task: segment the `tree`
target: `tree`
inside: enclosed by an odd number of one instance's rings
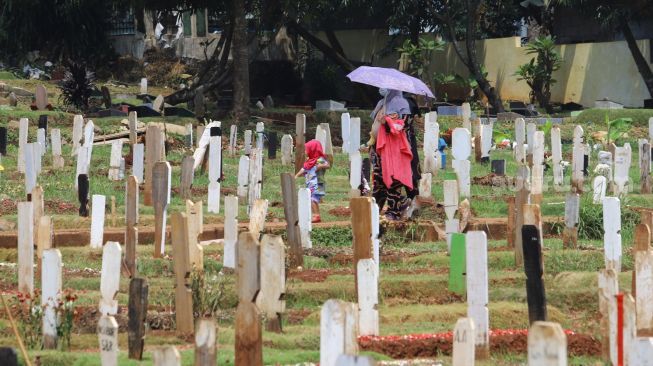
[[[519,80],[525,80],[531,89],[531,104],[537,100],[542,108],[546,108],[550,112],[551,85],[557,81],[553,78],[553,72],[557,71],[560,67],[562,62],[560,55],[555,50],[555,44],[554,39],[550,36],[542,36],[530,41],[526,48],[527,54],[535,54],[536,56],[528,63],[519,66],[515,74]]]
[[[233,49],[233,69],[234,103],[233,107],[234,117],[236,122],[242,121],[249,116],[249,100],[250,96],[249,83],[249,63],[248,52],[247,25],[245,4],[245,0],[233,0]]]

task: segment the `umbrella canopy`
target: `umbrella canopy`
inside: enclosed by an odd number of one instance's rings
[[[352,81],[381,88],[393,89],[433,98],[436,98],[426,84],[419,79],[403,73],[395,69],[387,68],[364,66],[360,66],[346,76]]]

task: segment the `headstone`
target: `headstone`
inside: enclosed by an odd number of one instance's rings
[[[247,301],[242,301],[237,305],[235,320],[235,360],[234,365],[263,365],[262,354],[263,343],[262,340],[262,332],[259,317],[259,311],[254,303]]]
[[[607,269],[614,269],[618,274],[621,270],[622,245],[621,242],[621,217],[620,200],[615,197],[606,197],[603,202],[603,219],[605,264]]]
[[[343,144],[342,147],[342,152],[345,153],[349,153],[350,151],[349,135],[350,131],[350,122],[351,118],[349,113],[342,113],[341,116],[341,134]]]
[[[470,176],[471,164],[469,160],[461,160],[457,162],[456,172],[459,188],[459,192],[461,197],[466,198],[471,198],[471,185]]]
[[[24,155],[25,161],[23,165],[25,174],[25,193],[26,195],[30,194],[33,189],[36,185],[38,173],[34,164],[35,158],[39,153],[37,150],[39,143],[30,143],[25,145],[24,150]]]
[[[555,191],[560,191],[562,188],[564,177],[563,170],[563,166],[561,165],[562,157],[562,150],[560,130],[559,126],[555,126],[551,128],[551,138],[552,160],[553,179],[554,187]]]
[[[373,202],[371,197],[359,197],[350,199],[351,218],[353,242],[353,263],[357,274],[358,262],[359,260],[373,258],[373,251],[371,232],[372,232],[371,211]],[[356,279],[356,284],[358,283]]]
[[[486,359],[489,355],[489,313],[487,305],[489,301],[488,290],[487,242],[486,234],[482,231],[469,231],[466,235],[466,269],[467,301],[468,305],[467,312],[467,316],[473,319],[476,329],[476,354],[479,359]]]
[[[254,202],[250,211],[249,220],[250,218],[249,226],[248,228],[250,233],[254,234],[257,239],[258,240],[265,226],[266,219],[269,201],[267,200],[259,199]]]
[[[598,278],[599,298],[599,308],[601,316],[600,328],[604,346],[603,353],[605,361],[611,360],[616,365],[617,353],[617,309],[615,296],[619,292],[616,271],[610,268],[600,270]]]
[[[43,252],[52,248],[53,236],[53,231],[52,218],[49,216],[41,216],[38,225],[35,229],[38,234],[35,238],[37,245],[37,257],[40,263],[43,257]]]
[[[230,127],[229,148],[229,155],[232,157],[236,155],[237,136],[237,132],[238,128],[236,124],[232,124]]]
[[[204,93],[200,90],[197,90],[193,99],[194,109],[194,113],[197,118],[200,118],[205,116],[206,112],[205,102],[205,98]]]
[[[475,326],[472,318],[459,318],[456,323],[453,335],[453,341],[452,364],[454,366],[473,366],[475,363]]]
[[[92,195],[91,214],[91,222],[90,245],[91,249],[98,249],[102,248],[104,231],[105,216],[106,200],[106,196],[102,195]]]
[[[16,107],[18,103],[18,100],[16,95],[13,91],[11,92],[10,92],[7,98],[9,103],[9,106],[14,107]]]
[[[190,199],[192,196],[192,192],[191,190],[194,177],[194,170],[193,168],[194,164],[194,160],[193,156],[185,156],[182,160],[181,166],[180,185],[180,195],[182,199]]]
[[[527,165],[522,165],[519,169],[515,181],[515,187],[517,190],[514,203],[515,207],[514,243],[515,255],[515,265],[520,266],[523,261],[523,250],[521,228],[524,222],[524,211],[523,209],[524,205],[529,203],[530,199],[530,185],[527,178],[530,176],[530,171]]]
[[[350,188],[350,197],[355,197],[361,194],[358,188],[361,184],[362,174],[361,168],[362,164],[362,159],[360,151],[354,151],[349,154],[350,162],[350,172],[349,176]]]
[[[39,144],[40,149],[39,152],[40,156],[42,157],[45,153],[47,149],[46,142],[46,130],[40,127],[37,131],[37,141]]]
[[[252,147],[252,130],[245,130],[244,133],[244,153],[245,155],[249,155],[251,151]]]
[[[78,193],[78,200],[80,205],[79,208],[79,217],[88,217],[88,202],[89,184],[88,175],[84,174],[77,175]]]
[[[238,197],[230,195],[225,198],[224,237],[223,266],[227,268],[235,269],[236,265],[236,245],[238,238],[238,223],[237,219],[238,215]]]
[[[83,136],[84,136],[83,145],[82,145],[85,149],[86,155],[87,153],[86,162],[87,164],[85,173],[87,174],[89,173],[88,169],[92,161],[92,153],[94,138],[94,129],[95,127],[93,121],[89,120],[84,127]]]
[[[481,155],[482,159],[489,160],[490,152],[493,142],[493,123],[489,122],[481,125]]]
[[[142,360],[144,345],[145,333],[147,318],[148,301],[149,287],[146,279],[142,278],[132,278],[130,282],[129,289],[128,318],[128,354],[130,359]]]
[[[52,129],[51,132],[52,156],[53,169],[62,169],[64,166],[64,159],[62,155],[62,147],[61,134],[60,129]]]
[[[109,315],[102,315],[98,323],[97,332],[99,340],[101,363],[104,366],[118,366],[118,357],[119,353],[118,344],[118,324],[113,316]]]
[[[449,276],[449,282],[448,286],[450,291],[464,297],[465,294],[466,286],[465,287],[466,281],[465,277],[466,275],[466,262],[465,239],[465,234],[459,233],[451,233],[450,265]]]
[[[628,189],[629,173],[630,164],[631,164],[632,155],[630,144],[626,143],[623,147],[617,147],[615,151],[614,160],[614,186],[613,184],[615,198],[623,194],[626,194]]]
[[[419,196],[424,199],[429,199],[431,198],[431,194],[432,174],[430,173],[422,173],[421,178],[419,182]]]
[[[526,137],[527,149],[526,147],[527,162],[532,162],[529,157],[533,154],[534,140],[536,130],[537,132],[537,127],[535,123],[531,122],[529,122],[526,126]]]
[[[357,324],[358,324],[357,313],[354,304],[343,302],[339,300],[327,300],[322,307],[320,319],[320,366],[334,366],[338,365],[336,362],[339,355],[356,355],[358,352],[358,344],[357,340],[358,334]]]
[[[155,111],[160,113],[163,112],[164,104],[164,98],[163,96],[159,94],[154,100],[152,104],[152,109],[156,110]]]
[[[368,356],[344,355],[339,355],[336,361],[336,365],[341,366],[374,366],[377,364],[372,357]]]
[[[299,171],[303,165],[305,160],[305,147],[306,117],[304,114],[296,114],[296,120],[295,127],[296,125],[295,138],[296,145],[295,162],[295,172]]]
[[[637,314],[637,336],[642,337],[653,337],[653,295],[650,290],[653,285],[653,252],[648,249],[643,251],[635,251],[636,290]]]
[[[212,319],[200,319],[197,324],[195,334],[195,365],[208,366],[217,366],[217,323]]]
[[[136,176],[138,180],[139,184],[144,183],[144,144],[138,143],[133,145],[133,154],[132,171],[132,175]]]
[[[208,123],[210,124],[206,126],[204,125],[200,125],[196,126],[196,137],[197,135],[196,142],[198,148],[199,148],[203,142],[202,138],[207,135],[204,134],[206,127],[207,127],[211,125],[211,123]],[[208,135],[207,137],[204,139],[208,139]],[[199,164],[199,161],[196,163]],[[196,161],[198,160],[200,159],[196,159]]]
[[[647,252],[651,250],[651,230],[648,224],[641,223],[635,226],[635,240],[633,244],[633,258],[637,259],[636,258],[638,252]],[[637,266],[633,272],[631,290],[632,295],[636,297],[637,291]]]
[[[526,131],[525,122],[523,118],[516,118],[515,121],[515,158],[517,163],[521,165],[526,164],[526,153],[524,143],[525,145],[525,137]]]
[[[47,107],[49,103],[48,104],[47,92],[44,86],[40,84],[36,86],[35,99],[35,103],[38,110],[45,110]]]
[[[540,238],[541,234],[537,227],[533,225],[524,225],[522,228],[522,239],[524,255],[524,266],[526,277],[526,284],[527,300],[529,312],[529,323],[532,324],[537,321],[547,321],[547,316],[546,297],[543,276],[544,267],[543,267],[542,244]]]
[[[249,180],[248,189],[248,203],[250,210],[254,202],[261,197],[263,164],[262,157],[262,151],[258,149],[252,149],[250,154],[249,175],[248,182]]]
[[[126,183],[125,206],[125,220],[126,224],[125,229],[125,265],[131,278],[136,277],[136,248],[138,244],[138,231],[137,226],[139,218],[138,216],[139,194],[139,187],[137,178],[134,176],[129,176]]]
[[[264,132],[265,126],[263,122],[257,122],[256,127],[256,148],[262,151],[264,147]]]
[[[599,175],[594,178],[593,183],[593,204],[602,204],[605,197],[607,186],[607,181],[605,177]]]
[[[26,118],[21,118],[19,122],[19,142],[18,149],[17,170],[22,173],[25,173],[25,149],[27,144],[28,138],[29,120]]]
[[[256,303],[258,308],[268,321],[268,331],[281,332],[281,316],[285,311],[285,297],[286,287],[285,280],[286,276],[285,267],[285,246],[281,236],[275,235],[263,235],[260,245],[260,291],[256,297]]]
[[[321,123],[320,125],[325,132],[325,144],[323,144],[324,154],[325,152],[326,158],[330,164],[333,164],[333,146],[330,128],[330,124],[328,123]]]
[[[116,315],[118,308],[118,303],[116,296],[119,290],[120,280],[120,274],[122,258],[122,250],[119,243],[115,242],[107,242],[103,248],[102,260],[101,281],[100,287],[101,297],[99,307],[101,315]]]
[[[145,95],[148,94],[148,82],[147,78],[141,78],[140,83],[140,93],[141,95]]]
[[[202,201],[194,202],[190,200],[186,200],[186,212],[189,230],[188,235],[188,251],[189,263],[192,269],[196,271],[203,271],[204,267],[203,252],[203,247],[199,243],[199,236],[203,229],[203,212]]]
[[[146,148],[145,154],[144,195],[143,204],[146,206],[152,206],[154,201],[152,196],[153,186],[153,171],[155,164],[161,160],[162,150],[164,149],[164,145],[160,129],[155,125],[148,125],[146,132],[146,140],[145,144]]]
[[[260,249],[257,237],[252,232],[243,232],[239,234],[239,240],[236,249],[237,264],[236,273],[237,277],[236,286],[238,294],[239,303],[251,303],[255,302],[261,286],[260,273],[261,268],[260,263]]]
[[[7,366],[18,366],[18,358],[16,353],[14,349],[10,347],[0,347],[0,364]]]
[[[151,183],[152,185],[152,198],[154,207],[155,223],[155,248],[154,257],[157,258],[161,257],[165,251],[166,217],[167,208],[170,202],[170,195],[171,189],[170,185],[171,177],[171,165],[167,162],[157,162],[153,167]]]
[[[533,163],[531,173],[531,198],[532,202],[538,204],[542,202],[542,196],[544,187],[544,159],[545,139],[543,131],[535,131],[532,142],[533,145],[532,150],[532,161]]]
[[[242,155],[238,164],[238,197],[244,200],[247,199],[247,193],[249,190],[249,166],[250,160],[248,156]]]
[[[286,135],[282,136],[281,143],[281,151],[282,155],[281,162],[284,166],[292,164],[293,146],[293,140],[291,135]]]
[[[642,145],[642,152],[640,156],[640,194],[651,194],[651,146],[648,142]]]
[[[298,224],[300,231],[300,235],[303,248],[308,249],[312,248],[312,243],[310,238],[312,227],[311,220],[312,216],[311,211],[311,191],[307,188],[300,188],[298,191],[298,197],[297,201],[298,205],[298,216],[299,220]]]
[[[580,205],[580,195],[577,193],[568,193],[566,197],[565,206],[565,227],[563,231],[563,247],[568,248],[574,248],[577,246]]]
[[[350,118],[349,129],[349,149],[348,151],[350,154],[358,151],[361,144],[361,119],[358,117]]]
[[[528,366],[567,366],[567,341],[566,336],[561,326],[557,323],[542,321],[537,321],[532,324],[528,333]]]
[[[6,156],[7,154],[7,148],[6,150],[7,144],[7,128],[5,127],[0,127],[0,156]]]
[[[165,346],[156,348],[152,351],[153,361],[154,366],[181,366],[181,357],[176,347],[172,346]]]
[[[190,274],[192,270],[189,255],[189,226],[188,219],[185,213],[176,212],[171,215],[171,239],[173,250],[173,260],[176,286],[175,291],[175,313],[177,332],[184,334],[189,334],[194,331],[193,320],[193,306],[192,291],[190,287]]]
[[[452,138],[452,154],[454,158],[453,166],[458,178],[459,192],[461,197],[471,197],[470,186],[470,164],[468,159],[471,153],[471,139],[469,131],[463,128],[456,128],[453,133]]]
[[[576,188],[576,192],[583,192],[583,185],[584,175],[583,171],[584,165],[584,157],[583,136],[584,132],[582,126],[576,126],[574,130],[573,140],[572,157],[572,170],[571,181],[572,189]]]
[[[506,161],[502,159],[498,160],[491,160],[491,172],[499,176],[505,176],[505,163]]]
[[[33,225],[34,241],[38,248],[39,242],[39,231],[40,221],[44,213],[44,193],[42,187],[37,185],[31,190],[31,200],[33,207]],[[40,255],[38,255],[39,260],[40,259]]]
[[[57,345],[57,325],[59,324],[57,310],[59,307],[59,301],[61,296],[62,284],[62,258],[59,249],[48,249],[43,252],[41,278],[41,285],[42,289],[41,296],[41,304],[43,311],[43,344],[45,349],[56,349]]]
[[[364,336],[367,335],[379,335],[379,316],[377,308],[378,304],[378,272],[377,267],[373,259],[362,259],[358,261],[357,272],[358,285],[357,289],[359,313],[359,334]]]
[[[72,139],[72,146],[71,155],[76,155],[81,144],[83,137],[83,130],[84,120],[82,115],[75,115],[73,120]]]
[[[210,131],[211,135],[209,146],[209,183],[208,188],[207,211],[213,213],[219,213],[220,205],[221,172],[222,160],[222,140],[220,127],[212,127]]]
[[[122,157],[122,153],[123,141],[119,139],[112,142],[111,146],[111,150],[110,163],[108,175],[109,180],[114,180],[112,181],[120,180],[120,168]]]
[[[437,174],[437,170],[438,163],[435,156],[436,151],[438,151],[439,133],[439,126],[437,120],[437,112],[430,112],[425,114],[424,139],[424,158],[423,173]]]
[[[17,204],[18,218],[17,216],[18,246],[18,291],[24,293],[32,294],[34,286],[34,272],[33,268],[34,264],[34,237],[33,232],[34,228],[33,221],[33,207],[32,202],[18,202]]]
[[[462,127],[470,131],[472,126],[471,125],[471,108],[470,104],[466,102],[462,104],[461,109],[462,107]]]
[[[636,310],[635,301],[630,294],[621,293],[617,295],[618,309],[620,306],[623,310],[621,316],[621,323],[623,324],[622,335],[622,344],[620,358],[624,365],[632,365],[637,364],[630,360],[634,359],[635,351],[635,346],[637,337],[636,332],[637,332],[636,325]]]
[[[137,135],[138,125],[137,112],[135,111],[131,111],[128,115],[129,140],[129,144],[133,145],[137,143]]]
[[[276,131],[272,131],[267,134],[268,138],[268,159],[272,160],[276,158],[276,154],[278,146],[278,136]]]
[[[303,265],[303,250],[299,226],[297,194],[295,178],[293,174],[287,173],[281,173],[281,184],[284,209],[284,215],[286,222],[286,229],[288,246],[290,251],[289,256],[289,267],[292,268]]]

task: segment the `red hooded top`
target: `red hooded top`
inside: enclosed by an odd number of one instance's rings
[[[303,166],[303,170],[309,170],[313,168],[317,164],[317,160],[322,157],[325,157],[321,143],[317,140],[311,140],[305,144],[305,150],[307,158]]]
[[[376,152],[380,155],[383,181],[387,188],[392,185],[393,178],[412,190],[413,188],[411,164],[412,156],[411,148],[409,144],[403,129],[404,121],[400,119],[392,119],[386,116],[386,122],[390,128],[390,133],[386,132],[386,127],[379,128],[376,144]]]

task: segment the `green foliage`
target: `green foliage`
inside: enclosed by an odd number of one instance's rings
[[[603,209],[602,205],[593,203],[591,195],[583,195],[581,201],[579,217],[578,235],[580,239],[595,240],[602,240],[604,232],[603,225]],[[626,201],[622,201],[621,210],[621,229],[622,237],[631,237],[635,226],[639,223],[639,214],[634,210],[629,207]]]
[[[605,121],[607,126],[608,136],[608,145],[612,142],[616,142],[620,138],[626,134],[631,127],[633,122],[632,118],[627,118],[623,117],[612,120],[611,121],[606,113],[605,117]]]
[[[86,111],[89,106],[89,99],[96,88],[94,84],[95,78],[94,73],[88,70],[86,64],[71,62],[67,67],[62,81],[60,86],[61,94],[60,98],[64,104],[82,111]]]
[[[531,41],[526,47],[527,53],[537,55],[529,63],[520,65],[514,75],[518,76],[518,80],[525,80],[531,89],[530,97],[532,104],[537,100],[541,108],[548,108],[551,96],[550,87],[557,82],[553,77],[553,73],[560,68],[562,61],[561,56],[556,52],[554,39],[550,36],[541,36]]]
[[[311,234],[311,238],[314,245],[327,246],[351,246],[353,239],[351,228],[347,227],[333,227],[331,228],[317,228],[312,230]]]
[[[440,51],[444,50],[444,42],[440,40],[428,40],[424,38],[419,38],[418,44],[413,44],[410,39],[405,40],[402,46],[396,49],[401,54],[406,54],[409,60],[408,73],[427,82],[427,84],[430,84],[433,77],[431,76],[430,67],[432,55],[434,51]]]
[[[653,114],[653,109],[616,109],[612,110],[592,109],[588,109],[581,112],[574,120],[575,124],[585,125],[595,123],[593,124],[603,125],[606,114],[610,120],[621,118],[627,118],[632,120],[632,127],[643,127],[648,128],[648,120]]]
[[[212,274],[194,269],[191,274],[191,287],[193,302],[193,310],[194,316],[199,317],[209,316],[213,317],[217,316],[221,308],[226,308],[225,302],[226,292],[226,281],[225,277],[222,273]]]

